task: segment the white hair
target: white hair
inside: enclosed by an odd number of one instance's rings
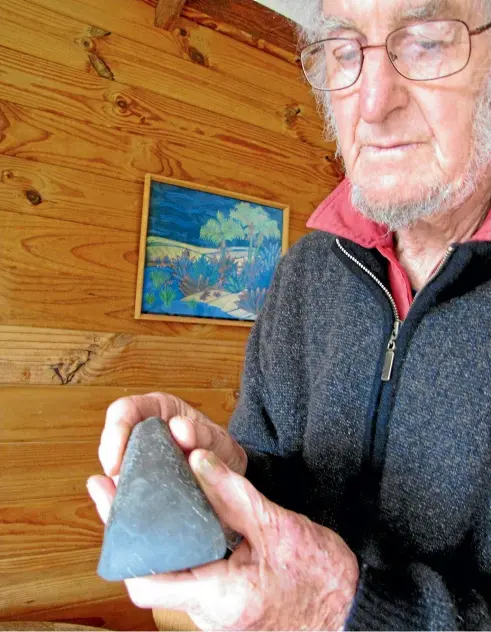
[[[389,200],[384,204],[372,204],[365,197],[361,188],[353,184],[352,203],[362,214],[378,223],[385,224],[391,230],[400,230],[413,224],[421,218],[454,208],[464,203],[475,191],[481,178],[491,164],[491,68],[490,74],[484,83],[476,102],[473,114],[472,143],[471,153],[464,176],[457,182],[445,185],[437,185],[421,191],[418,201],[399,204],[394,204]],[[322,0],[283,0],[288,4],[289,12],[297,24],[297,35],[300,48],[321,38],[328,21],[323,17]],[[336,157],[341,158],[338,129],[334,115],[329,92],[314,90],[319,112],[324,120],[324,140],[329,141],[337,141]],[[491,19],[491,0],[475,0],[479,3],[481,11],[475,12],[485,19]],[[491,41],[491,35],[485,34]]]

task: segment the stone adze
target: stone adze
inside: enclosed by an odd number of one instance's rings
[[[224,558],[227,551],[227,537],[216,514],[199,485],[182,451],[175,442],[166,423],[155,416],[136,425],[130,436],[122,464],[116,494],[105,529],[103,545],[97,572],[103,578],[110,581],[187,569]]]

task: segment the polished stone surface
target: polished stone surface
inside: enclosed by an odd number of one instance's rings
[[[97,573],[106,580],[118,580],[191,568],[223,558],[227,550],[226,538],[217,516],[197,482],[183,453],[174,441],[166,424],[157,418],[151,418],[136,425],[131,435],[123,460],[116,495],[106,527],[101,555]]]

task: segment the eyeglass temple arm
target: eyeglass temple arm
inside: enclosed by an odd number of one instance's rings
[[[491,22],[488,23],[472,31],[470,31],[470,35],[475,35],[480,34],[491,28]]]

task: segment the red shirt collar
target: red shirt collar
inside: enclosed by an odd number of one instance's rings
[[[317,208],[307,223],[307,227],[328,232],[337,236],[348,239],[365,248],[376,248],[391,247],[393,243],[393,235],[384,225],[378,224],[362,216],[351,204],[351,192],[352,186],[349,180],[345,179]],[[484,222],[470,241],[491,241],[491,211]]]

